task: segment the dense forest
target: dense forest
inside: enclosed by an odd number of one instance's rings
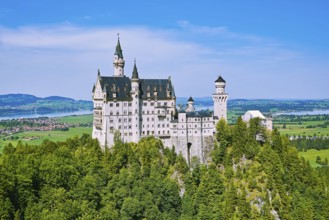
[[[39,146],[24,145],[20,142],[15,147],[10,144],[5,147],[0,158],[0,219],[187,219],[329,219],[329,196],[327,191],[329,180],[329,171],[326,166],[319,169],[312,169],[308,162],[299,156],[296,147],[292,146],[287,138],[280,135],[276,130],[269,134],[261,125],[259,119],[252,119],[248,125],[239,118],[235,126],[228,126],[225,121],[220,121],[217,126],[216,138],[218,142],[209,156],[208,165],[199,164],[197,159],[193,159],[189,167],[181,155],[175,155],[175,149],[164,148],[161,141],[152,137],[141,139],[139,143],[123,143],[116,137],[114,148],[102,150],[97,141],[86,135],[69,139],[64,142],[45,141]]]

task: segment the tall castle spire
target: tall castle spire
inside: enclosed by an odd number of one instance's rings
[[[137,79],[138,81],[139,78],[137,69],[136,64],[136,60],[134,60],[134,65],[132,75],[132,79]]]
[[[118,40],[116,48],[114,55],[113,66],[114,64],[114,76],[119,76],[117,77],[124,76],[124,66],[125,62],[123,58],[123,55],[120,42],[119,33],[118,36]]]

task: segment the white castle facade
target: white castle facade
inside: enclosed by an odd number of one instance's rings
[[[189,99],[185,107],[177,108],[175,91],[170,77],[167,79],[141,79],[137,70],[136,61],[134,65],[131,78],[125,76],[124,71],[125,62],[122,51],[119,39],[118,39],[113,62],[114,68],[114,72],[113,76],[101,76],[99,71],[96,82],[93,88],[92,93],[94,108],[94,116],[92,137],[97,139],[102,147],[111,147],[114,143],[114,132],[120,132],[121,138],[124,142],[138,142],[141,137],[153,136],[162,140],[165,146],[170,148],[174,146],[177,154],[182,154],[190,164],[191,157],[197,157],[201,162],[205,162],[207,152],[212,149],[214,141],[214,135],[216,128],[216,123],[222,118],[227,119],[227,104],[228,94],[225,93],[225,88],[226,82],[220,75],[215,82],[215,92],[212,96],[214,103],[214,111],[205,110],[196,111],[194,107],[194,102],[192,98]]]

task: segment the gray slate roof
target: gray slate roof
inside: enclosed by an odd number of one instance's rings
[[[212,112],[211,112],[208,110],[201,110],[199,111],[187,112],[186,115],[186,117],[202,117],[200,118],[205,117],[212,117]]]
[[[220,75],[217,80],[214,82],[221,82],[225,83],[226,82]]]
[[[157,100],[167,100],[175,97],[174,89],[170,79],[139,79],[140,98],[144,100],[148,100],[147,94],[149,90],[151,100],[155,100],[155,93],[157,93]],[[113,93],[116,93],[116,99],[123,101],[129,101],[132,99],[131,94],[131,79],[127,77],[103,77],[99,76],[100,82],[103,91],[107,93],[107,100],[113,100]],[[169,98],[167,95],[167,88],[170,93]]]

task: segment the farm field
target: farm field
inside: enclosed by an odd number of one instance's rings
[[[275,123],[275,117],[273,121],[274,127],[277,127],[282,135],[296,136],[300,135],[301,136],[315,136],[313,135],[320,136],[329,136],[329,126],[324,128],[325,127],[318,127],[317,125],[323,124],[325,121],[301,121],[300,125],[296,122],[297,123],[286,123],[286,128],[282,128],[284,127],[284,123]]]
[[[24,132],[16,134],[14,135],[19,137],[19,140],[8,140],[4,141],[0,138],[0,151],[1,153],[3,147],[8,144],[11,143],[15,146],[20,139],[23,143],[27,143],[33,145],[37,145],[41,144],[43,140],[48,139],[52,141],[63,141],[67,139],[68,138],[75,136],[80,136],[84,133],[91,134],[93,128],[89,127],[77,127],[75,128],[69,128],[69,131],[32,131]],[[32,138],[35,137],[35,139]],[[31,140],[28,139],[31,138]]]
[[[329,149],[323,150],[318,150],[312,149],[305,152],[299,152],[299,156],[300,155],[310,162],[310,163],[312,167],[316,167],[320,166],[320,165],[316,163],[316,157],[319,156],[320,156],[321,160],[324,161],[326,157],[327,158],[329,159]]]

